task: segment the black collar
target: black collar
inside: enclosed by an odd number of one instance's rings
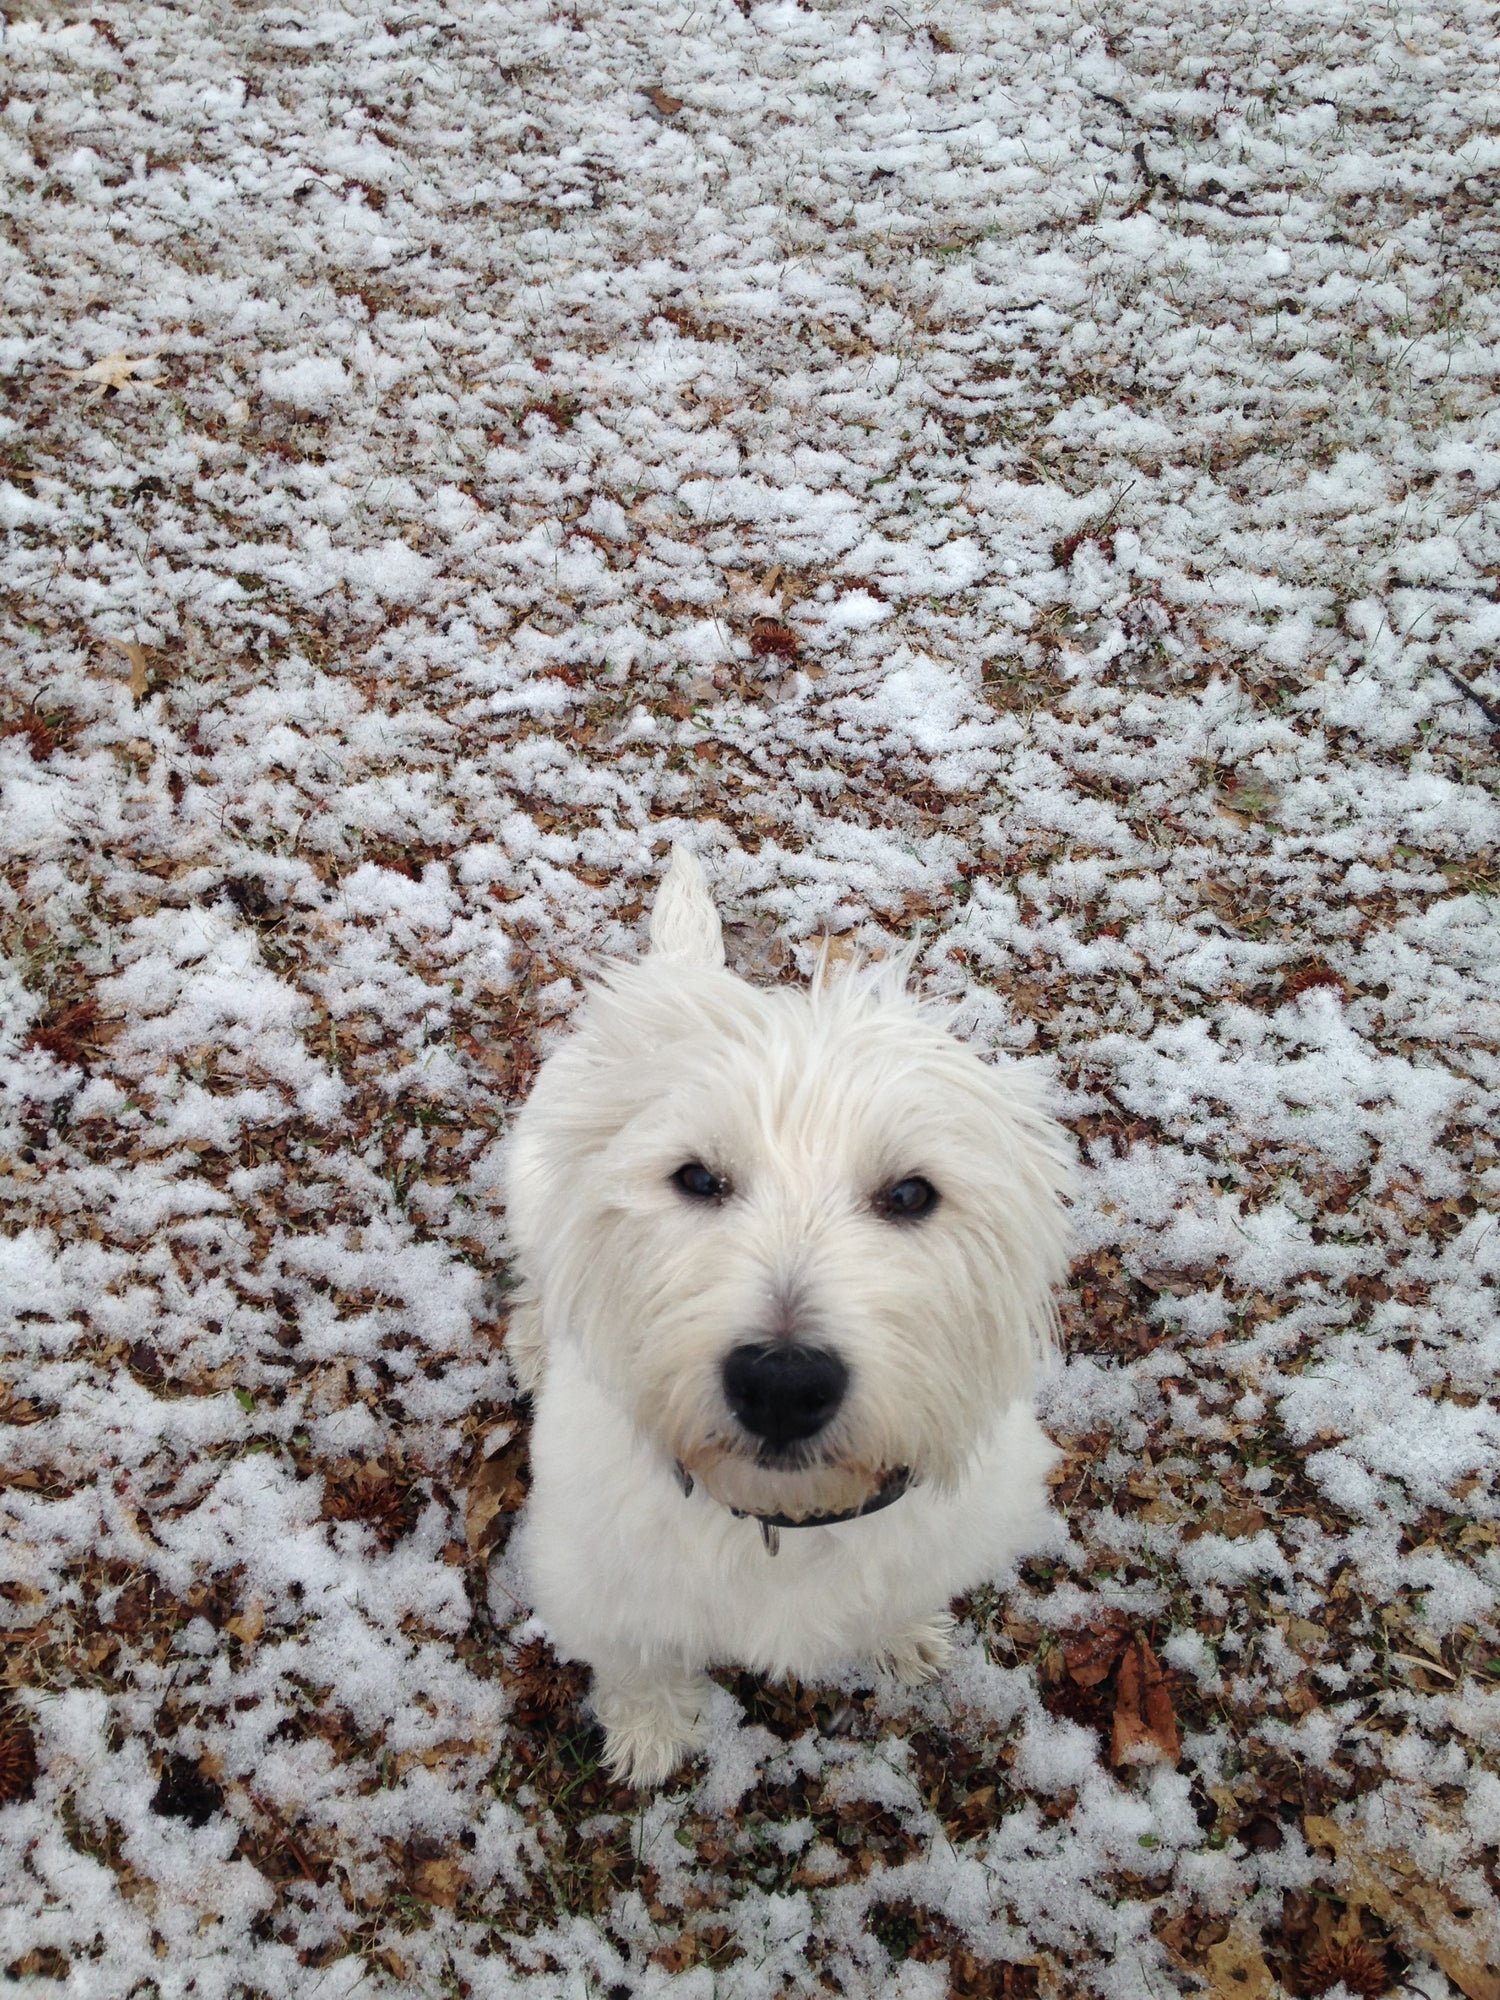
[[[763,1541],[768,1553],[774,1556],[779,1550],[779,1530],[816,1527],[845,1523],[881,1511],[903,1497],[913,1482],[909,1468],[899,1467],[890,1473],[872,1495],[858,1506],[846,1510],[822,1513],[794,1518],[780,1513],[762,1514],[734,1507],[728,1509],[738,1519],[753,1518],[759,1525]],[[679,1462],[673,1466],[685,1498],[694,1491],[694,1479]]]

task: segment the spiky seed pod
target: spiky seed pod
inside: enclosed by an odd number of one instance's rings
[[[1389,1991],[1390,1978],[1383,1950],[1366,1938],[1341,1941],[1328,1941],[1311,1956],[1303,1969],[1304,1991],[1320,1994],[1341,1983],[1349,1992],[1362,1996],[1364,2000],[1378,2000]]]

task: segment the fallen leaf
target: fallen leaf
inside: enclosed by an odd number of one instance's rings
[[[487,1555],[499,1539],[507,1518],[520,1510],[526,1495],[525,1442],[507,1429],[496,1435],[493,1448],[481,1461],[469,1483],[465,1516],[465,1535],[471,1554],[477,1558]]]
[[[59,1981],[66,1980],[71,1969],[71,1962],[56,1946],[34,1947],[6,1967],[7,1980],[38,1977]]]
[[[134,701],[138,704],[148,691],[149,657],[146,649],[137,642],[107,636],[105,643],[122,653],[130,663],[129,685]]]
[[[1156,1294],[1177,1297],[1191,1296],[1210,1288],[1217,1280],[1217,1273],[1200,1269],[1177,1268],[1164,1264],[1145,1263],[1137,1267],[1133,1274],[1142,1285]]]
[[[859,963],[862,957],[859,941],[855,934],[851,932],[825,937],[820,944],[820,961],[830,972]]]
[[[252,1645],[260,1638],[266,1623],[266,1606],[257,1598],[248,1604],[243,1611],[226,1620],[224,1629],[247,1645]]]
[[[412,1871],[412,1884],[415,1894],[423,1901],[448,1909],[454,1908],[469,1879],[465,1871],[452,1860],[440,1858],[417,1862]]]
[[[1063,1643],[1063,1660],[1069,1678],[1079,1687],[1092,1688],[1103,1682],[1114,1669],[1127,1642],[1126,1634],[1119,1624],[1111,1621],[1069,1636]]]
[[[74,380],[96,384],[95,396],[123,391],[131,386],[137,373],[154,362],[155,357],[150,355],[133,357],[121,350],[110,354],[83,369],[62,369],[62,373]]]
[[[1264,1511],[1249,1503],[1226,1507],[1219,1517],[1215,1530],[1230,1539],[1243,1539],[1252,1537],[1261,1532],[1268,1524],[1268,1517]]]
[[[663,86],[654,86],[647,89],[645,94],[657,111],[664,117],[671,117],[683,108],[684,101],[672,96]]]
[[[1230,1995],[1239,2000],[1271,2000],[1278,1988],[1260,1948],[1258,1939],[1248,1926],[1239,1925],[1221,1942],[1210,1947],[1207,1954],[1211,2000],[1229,2000]]]
[[[1165,1673],[1144,1636],[1136,1635],[1121,1656],[1112,1729],[1111,1760],[1116,1767],[1160,1761],[1175,1764],[1180,1757],[1180,1737]]]
[[[768,618],[757,618],[752,625],[749,643],[752,657],[761,658],[771,655],[789,662],[796,662],[800,656],[801,647],[797,635],[791,628],[776,620]]]
[[[123,1021],[102,1021],[97,1000],[87,993],[70,1000],[62,1000],[46,1011],[33,1026],[26,1037],[27,1046],[42,1049],[63,1065],[87,1071],[102,1049],[121,1032]]]
[[[1319,1624],[1296,1616],[1277,1620],[1290,1645],[1303,1654],[1309,1655],[1326,1645],[1328,1638],[1327,1630]]]
[[[1213,793],[1215,808],[1220,815],[1244,827],[1273,818],[1281,801],[1281,790],[1257,772],[1252,771],[1245,774],[1229,773]]]

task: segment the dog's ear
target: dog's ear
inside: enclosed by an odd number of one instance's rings
[[[651,951],[702,965],[722,966],[725,961],[722,927],[698,859],[681,843],[674,845],[668,869],[657,895],[648,923]]]

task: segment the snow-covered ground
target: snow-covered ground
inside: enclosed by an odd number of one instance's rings
[[[0,480],[5,628],[0,719],[0,1294],[4,1304],[0,1970],[38,1996],[642,1995],[1139,1995],[1500,1992],[1496,1465],[1500,608],[1500,41],[1492,5],[1123,0],[1116,6],[496,0],[20,5],[0,28]],[[1044,1403],[1065,1455],[1053,1543],[969,1604],[957,1670],[917,1696],[865,1681],[784,1689],[725,1674],[710,1757],[643,1802],[603,1778],[577,1684],[529,1628],[503,1544],[524,1490],[524,1438],[506,1367],[496,1151],[512,1103],[598,952],[630,949],[669,841],[688,832],[720,878],[743,967],[792,977],[825,930],[924,936],[924,976],[962,995],[972,1035],[1045,1061],[1086,1160],[1065,1364]]]

